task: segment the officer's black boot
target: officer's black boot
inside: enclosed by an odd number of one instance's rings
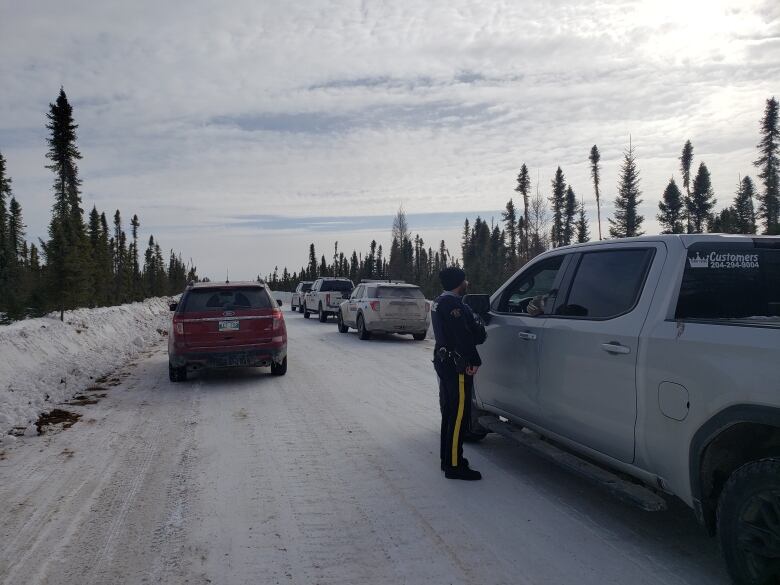
[[[461,465],[465,467],[469,467],[469,463],[467,459],[465,457],[461,459]],[[448,466],[447,467],[443,461],[441,463],[441,469],[442,471],[446,471]]]
[[[448,467],[445,471],[445,477],[448,479],[455,479],[471,481],[481,480],[482,477],[479,471],[473,470],[468,467],[462,465],[457,467]]]

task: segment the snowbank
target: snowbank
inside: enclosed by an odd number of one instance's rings
[[[64,322],[59,321],[59,314],[16,322],[6,326],[0,326],[0,441],[5,440],[13,427],[26,427],[28,434],[39,414],[68,399],[98,378],[112,372],[151,343],[162,339],[161,331],[167,330],[169,315],[168,299],[158,298],[115,307],[67,311]]]

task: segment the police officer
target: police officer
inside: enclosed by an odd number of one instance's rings
[[[439,379],[440,407],[442,416],[440,457],[442,469],[448,479],[481,480],[481,475],[478,471],[470,469],[468,462],[462,455],[463,436],[469,427],[473,378],[482,362],[475,346],[482,341],[475,337],[475,331],[479,326],[471,310],[461,299],[469,285],[464,271],[456,267],[448,267],[440,272],[440,278],[444,291],[432,304],[432,323],[435,336],[434,366]]]

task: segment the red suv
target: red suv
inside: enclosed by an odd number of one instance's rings
[[[273,375],[284,375],[287,370],[287,333],[282,311],[273,300],[265,284],[260,282],[213,283],[208,282],[188,285],[179,302],[170,304],[174,313],[168,338],[169,370],[170,380],[174,382],[187,380],[187,367],[270,366]]]

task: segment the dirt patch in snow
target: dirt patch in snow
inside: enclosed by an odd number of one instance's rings
[[[73,426],[81,417],[82,415],[61,409],[54,409],[49,412],[41,414],[35,424],[39,435],[46,433],[46,427],[60,424],[62,429],[67,429]]]
[[[69,405],[81,406],[97,404],[100,398],[103,398],[108,395],[104,393],[102,394],[90,394],[92,395],[79,394],[75,395],[71,400],[65,403]]]

